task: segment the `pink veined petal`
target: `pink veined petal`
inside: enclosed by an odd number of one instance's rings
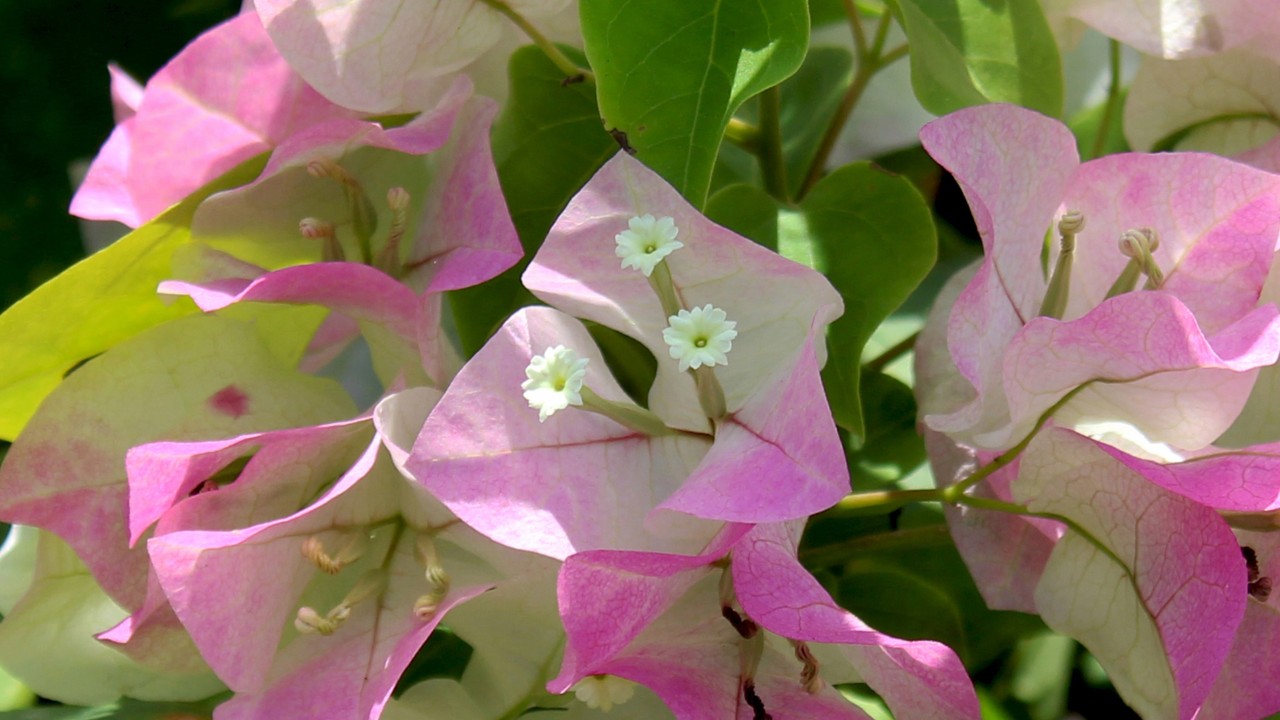
[[[786,259],[708,220],[679,195],[665,180],[626,153],[620,153],[605,164],[567,206],[523,276],[523,282],[537,297],[572,315],[606,325],[639,340],[660,360],[648,406],[674,427],[703,431],[707,424],[697,404],[692,379],[671,360],[662,333],[668,322],[656,295],[641,272],[620,267],[614,236],[627,228],[630,219],[637,216],[672,217],[684,247],[664,259],[686,308],[713,304],[738,325],[727,365],[715,368],[731,412],[740,409],[754,391],[806,341],[815,326],[824,327],[843,312],[842,301],[830,283],[816,271]],[[825,360],[825,349],[819,341],[815,347],[820,366]],[[770,292],[759,292],[763,282]]]
[[[1107,36],[1117,39],[1147,54],[1171,59],[1205,56],[1244,43],[1273,26],[1268,20],[1272,6],[1261,0],[1222,0],[1212,3],[1186,2],[1167,2],[1160,0],[1054,0],[1046,4],[1049,17],[1061,15],[1078,19]]]
[[[1019,478],[1012,486],[1015,500],[1031,510],[1067,518],[1094,538],[1100,546],[1071,530],[1057,544],[1035,593],[1038,610],[1050,627],[1079,639],[1102,662],[1123,698],[1141,714],[1190,719],[1205,699],[1226,657],[1245,610],[1245,573],[1236,539],[1217,512],[1151,484],[1081,436],[1063,429],[1046,429],[1037,436],[1023,456]]]
[[[850,489],[842,445],[834,425],[820,379],[814,343],[807,340],[793,363],[781,367],[732,415],[720,426],[710,451],[681,488],[660,506],[706,518],[745,523],[776,522],[811,515],[837,503]]]
[[[352,112],[328,102],[303,82],[279,56],[255,14],[246,13],[210,31],[194,41],[148,82],[136,114],[117,128],[73,200],[71,212],[87,219],[117,220],[131,227],[138,227],[206,183],[244,161],[274,147],[286,137],[309,125],[351,116]]]
[[[1280,685],[1258,679],[1274,677],[1280,668],[1280,596],[1274,590],[1265,597],[1252,594],[1224,666],[1197,717],[1206,719],[1223,718],[1265,717],[1280,710]],[[1266,578],[1275,583],[1280,581],[1280,538],[1275,533],[1236,531],[1241,547],[1253,551],[1259,573],[1259,579]]]
[[[948,346],[958,371],[978,390],[976,399],[944,416],[931,416],[927,422],[938,431],[950,432],[999,424],[1004,413],[1000,375],[1000,355],[1019,327],[1035,315],[1046,287],[1039,265],[1041,243],[1068,183],[1079,164],[1074,138],[1062,124],[1034,112],[1008,105],[987,105],[959,111],[924,126],[920,137],[926,150],[954,175],[966,195],[984,245],[985,258],[972,283],[960,294],[948,323]]]
[[[606,400],[626,401],[626,395],[610,375],[589,334],[579,322],[550,308],[526,308],[514,314],[457,376],[425,424],[405,466],[417,479],[465,522],[503,545],[560,559],[587,549],[620,548],[663,550],[700,550],[721,524],[684,517],[645,518],[646,511],[655,507],[681,484],[706,451],[707,439],[683,435],[650,438],[595,413],[571,406],[540,422],[519,391],[530,358],[552,346],[565,345],[589,360],[585,384]]]
[[[938,642],[906,641],[879,633],[836,604],[816,580],[799,563],[795,555],[800,526],[759,525],[736,546],[732,558],[734,586],[743,610],[766,630],[794,640],[836,644],[864,680],[885,699],[897,717],[924,718],[978,718],[980,714],[977,698],[965,669],[953,651]]]
[[[709,572],[709,564],[724,555],[751,527],[746,525],[730,525],[703,552],[692,556],[624,551],[598,550],[575,554],[566,559],[559,576],[557,591],[567,636],[564,659],[559,675],[547,685],[552,692],[563,692],[587,675],[594,674],[615,655],[624,649],[648,626]],[[600,622],[606,616],[610,622]]]
[[[188,442],[159,442],[131,447],[126,456],[126,472],[129,482],[129,544],[134,545],[155,522],[198,490],[209,478],[235,460],[253,452],[252,458],[235,480],[240,486],[257,482],[257,477],[274,477],[282,487],[301,457],[318,466],[324,466],[330,450],[338,449],[367,430],[367,418],[360,418],[328,425],[249,434],[223,440]]]
[[[1039,317],[1028,323],[1011,342],[1004,359],[1005,389],[1011,412],[1011,424],[1000,430],[974,439],[993,450],[1013,445],[1031,429],[1039,416],[1069,392],[1098,379],[1104,383],[1087,386],[1056,414],[1059,423],[1069,426],[1077,417],[1110,417],[1142,428],[1151,439],[1190,449],[1201,448],[1222,434],[1243,408],[1260,367],[1274,363],[1280,352],[1280,313],[1272,304],[1254,310],[1213,337],[1205,337],[1192,313],[1175,296],[1162,292],[1139,292],[1113,297],[1077,321],[1065,322]]]
[[[1154,484],[1206,506],[1220,510],[1240,512],[1269,512],[1280,508],[1280,444],[1273,443],[1234,450],[1210,448],[1204,454],[1176,463],[1161,463],[1135,457],[1100,441],[1097,446]]]

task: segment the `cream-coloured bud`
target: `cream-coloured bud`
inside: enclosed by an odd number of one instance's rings
[[[1078,234],[1082,231],[1085,225],[1085,217],[1082,212],[1075,210],[1067,211],[1059,220],[1058,227],[1060,234],[1069,234],[1073,235]]]
[[[403,187],[397,186],[389,189],[387,193],[387,203],[389,208],[395,211],[407,209],[411,198],[409,192]]]
[[[299,223],[299,230],[302,236],[309,239],[324,239],[334,236],[334,226],[330,223],[314,217],[308,217],[302,219]]]

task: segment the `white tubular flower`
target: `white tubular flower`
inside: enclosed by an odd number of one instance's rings
[[[584,678],[574,685],[572,689],[578,700],[588,705],[589,708],[602,710],[607,712],[615,705],[620,705],[628,700],[634,695],[635,683],[620,677],[609,675],[593,675]]]
[[[531,408],[539,410],[539,421],[543,422],[554,413],[571,405],[582,406],[581,390],[585,376],[588,359],[578,357],[576,352],[563,346],[555,346],[547,349],[541,356],[534,355],[525,371],[528,379],[522,383],[523,393]]]
[[[616,235],[616,255],[622,259],[621,267],[625,269],[629,267],[640,270],[646,277],[650,276],[655,266],[670,253],[685,246],[675,239],[678,233],[673,218],[665,216],[657,219],[649,214],[629,219],[629,229]]]
[[[679,361],[680,370],[697,369],[703,366],[727,365],[727,355],[737,334],[735,321],[727,321],[725,312],[708,304],[700,308],[696,307],[691,311],[681,309],[678,314],[669,318],[669,327],[663,330],[663,339],[670,347],[670,356]]]

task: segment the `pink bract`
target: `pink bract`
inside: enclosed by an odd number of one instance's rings
[[[71,213],[88,219],[115,220],[136,228],[199,188],[252,157],[268,151],[307,126],[353,116],[354,112],[330,103],[309,87],[280,57],[255,14],[249,12],[209,31],[193,42],[149,81],[133,116],[123,120],[105,144],[72,202]]]
[[[875,632],[838,606],[794,558],[799,526],[762,525],[725,533],[702,554],[693,556],[598,550],[567,559],[558,586],[568,639],[564,667],[548,689],[559,692],[591,674],[612,674],[645,684],[661,696],[678,718],[756,717],[747,697],[747,685],[772,717],[782,720],[866,717],[831,688],[832,683],[864,681],[878,691],[900,718],[977,718],[977,699],[961,663],[951,650],[937,643],[903,641]],[[754,675],[743,675],[741,655],[750,643],[726,617],[732,615],[759,628],[746,634],[764,633],[764,654]],[[819,681],[807,689],[800,681],[802,664],[791,646],[803,642],[817,659]],[[730,572],[738,604],[725,605],[721,575]],[[732,559],[729,568],[717,562],[728,554]]]

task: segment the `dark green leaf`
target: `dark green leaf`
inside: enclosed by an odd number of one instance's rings
[[[1063,75],[1059,51],[1039,3],[1022,0],[895,0],[911,47],[912,84],[919,102],[929,111],[941,115],[968,106],[994,102],[1013,102],[1056,117],[1061,115],[1063,103]]]
[[[98,707],[42,706],[0,713],[2,720],[207,720],[212,717],[213,708],[230,697],[225,694],[196,702],[149,702],[126,698],[112,704]]]
[[[739,184],[728,186],[720,190],[709,199],[706,209],[706,214],[708,218],[772,250],[777,251],[778,209],[777,202],[762,189],[754,185]]]
[[[847,521],[828,516],[815,522],[830,526],[820,532],[807,534],[801,556],[807,567],[823,566],[839,603],[882,632],[905,638],[938,640],[952,646],[970,669],[982,667],[1014,644],[1022,636],[1045,629],[1043,623],[1028,614],[988,610],[943,524],[905,530],[854,535],[837,542],[832,538]],[[815,540],[821,540],[824,545],[808,545]]]
[[[843,298],[846,312],[829,328],[829,360],[822,374],[836,422],[848,431],[854,448],[860,447],[865,434],[860,401],[859,374],[863,347],[878,324],[903,302],[933,266],[936,256],[936,238],[932,217],[922,197],[909,181],[863,161],[842,167],[821,180],[803,200],[801,208],[815,267],[826,274]],[[778,243],[781,253],[789,255],[784,232]]]
[[[521,264],[482,286],[449,293],[453,314],[466,356],[472,356],[511,312],[535,301],[519,282],[520,275],[569,200],[618,148],[601,125],[592,88],[584,84],[563,84],[564,75],[538,48],[529,45],[514,52],[509,63],[511,90],[509,100],[493,131],[493,153],[503,191],[526,254]],[[560,48],[575,62],[586,62],[579,51],[564,47]]]
[[[657,369],[657,360],[647,348],[636,340],[615,330],[593,322],[585,323],[590,334],[600,348],[606,364],[613,376],[634,402],[647,408],[649,394]]]
[[[898,481],[927,459],[923,441],[916,429],[916,405],[911,388],[900,381],[882,373],[864,374],[861,379],[861,394],[867,430],[866,441],[859,450],[850,454],[850,467],[854,489],[871,488]]]
[[[473,652],[473,647],[446,628],[438,628],[433,632],[402,674],[393,692],[393,696],[398,698],[404,691],[420,682],[433,678],[448,678],[459,680],[464,672]]]
[[[596,77],[600,111],[608,128],[619,132],[640,159],[662,175],[696,206],[704,205],[719,144],[733,111],[748,98],[788,77],[799,67],[807,50],[809,20],[807,0],[710,0],[702,3],[685,0],[582,0],[580,14],[587,57]]]

